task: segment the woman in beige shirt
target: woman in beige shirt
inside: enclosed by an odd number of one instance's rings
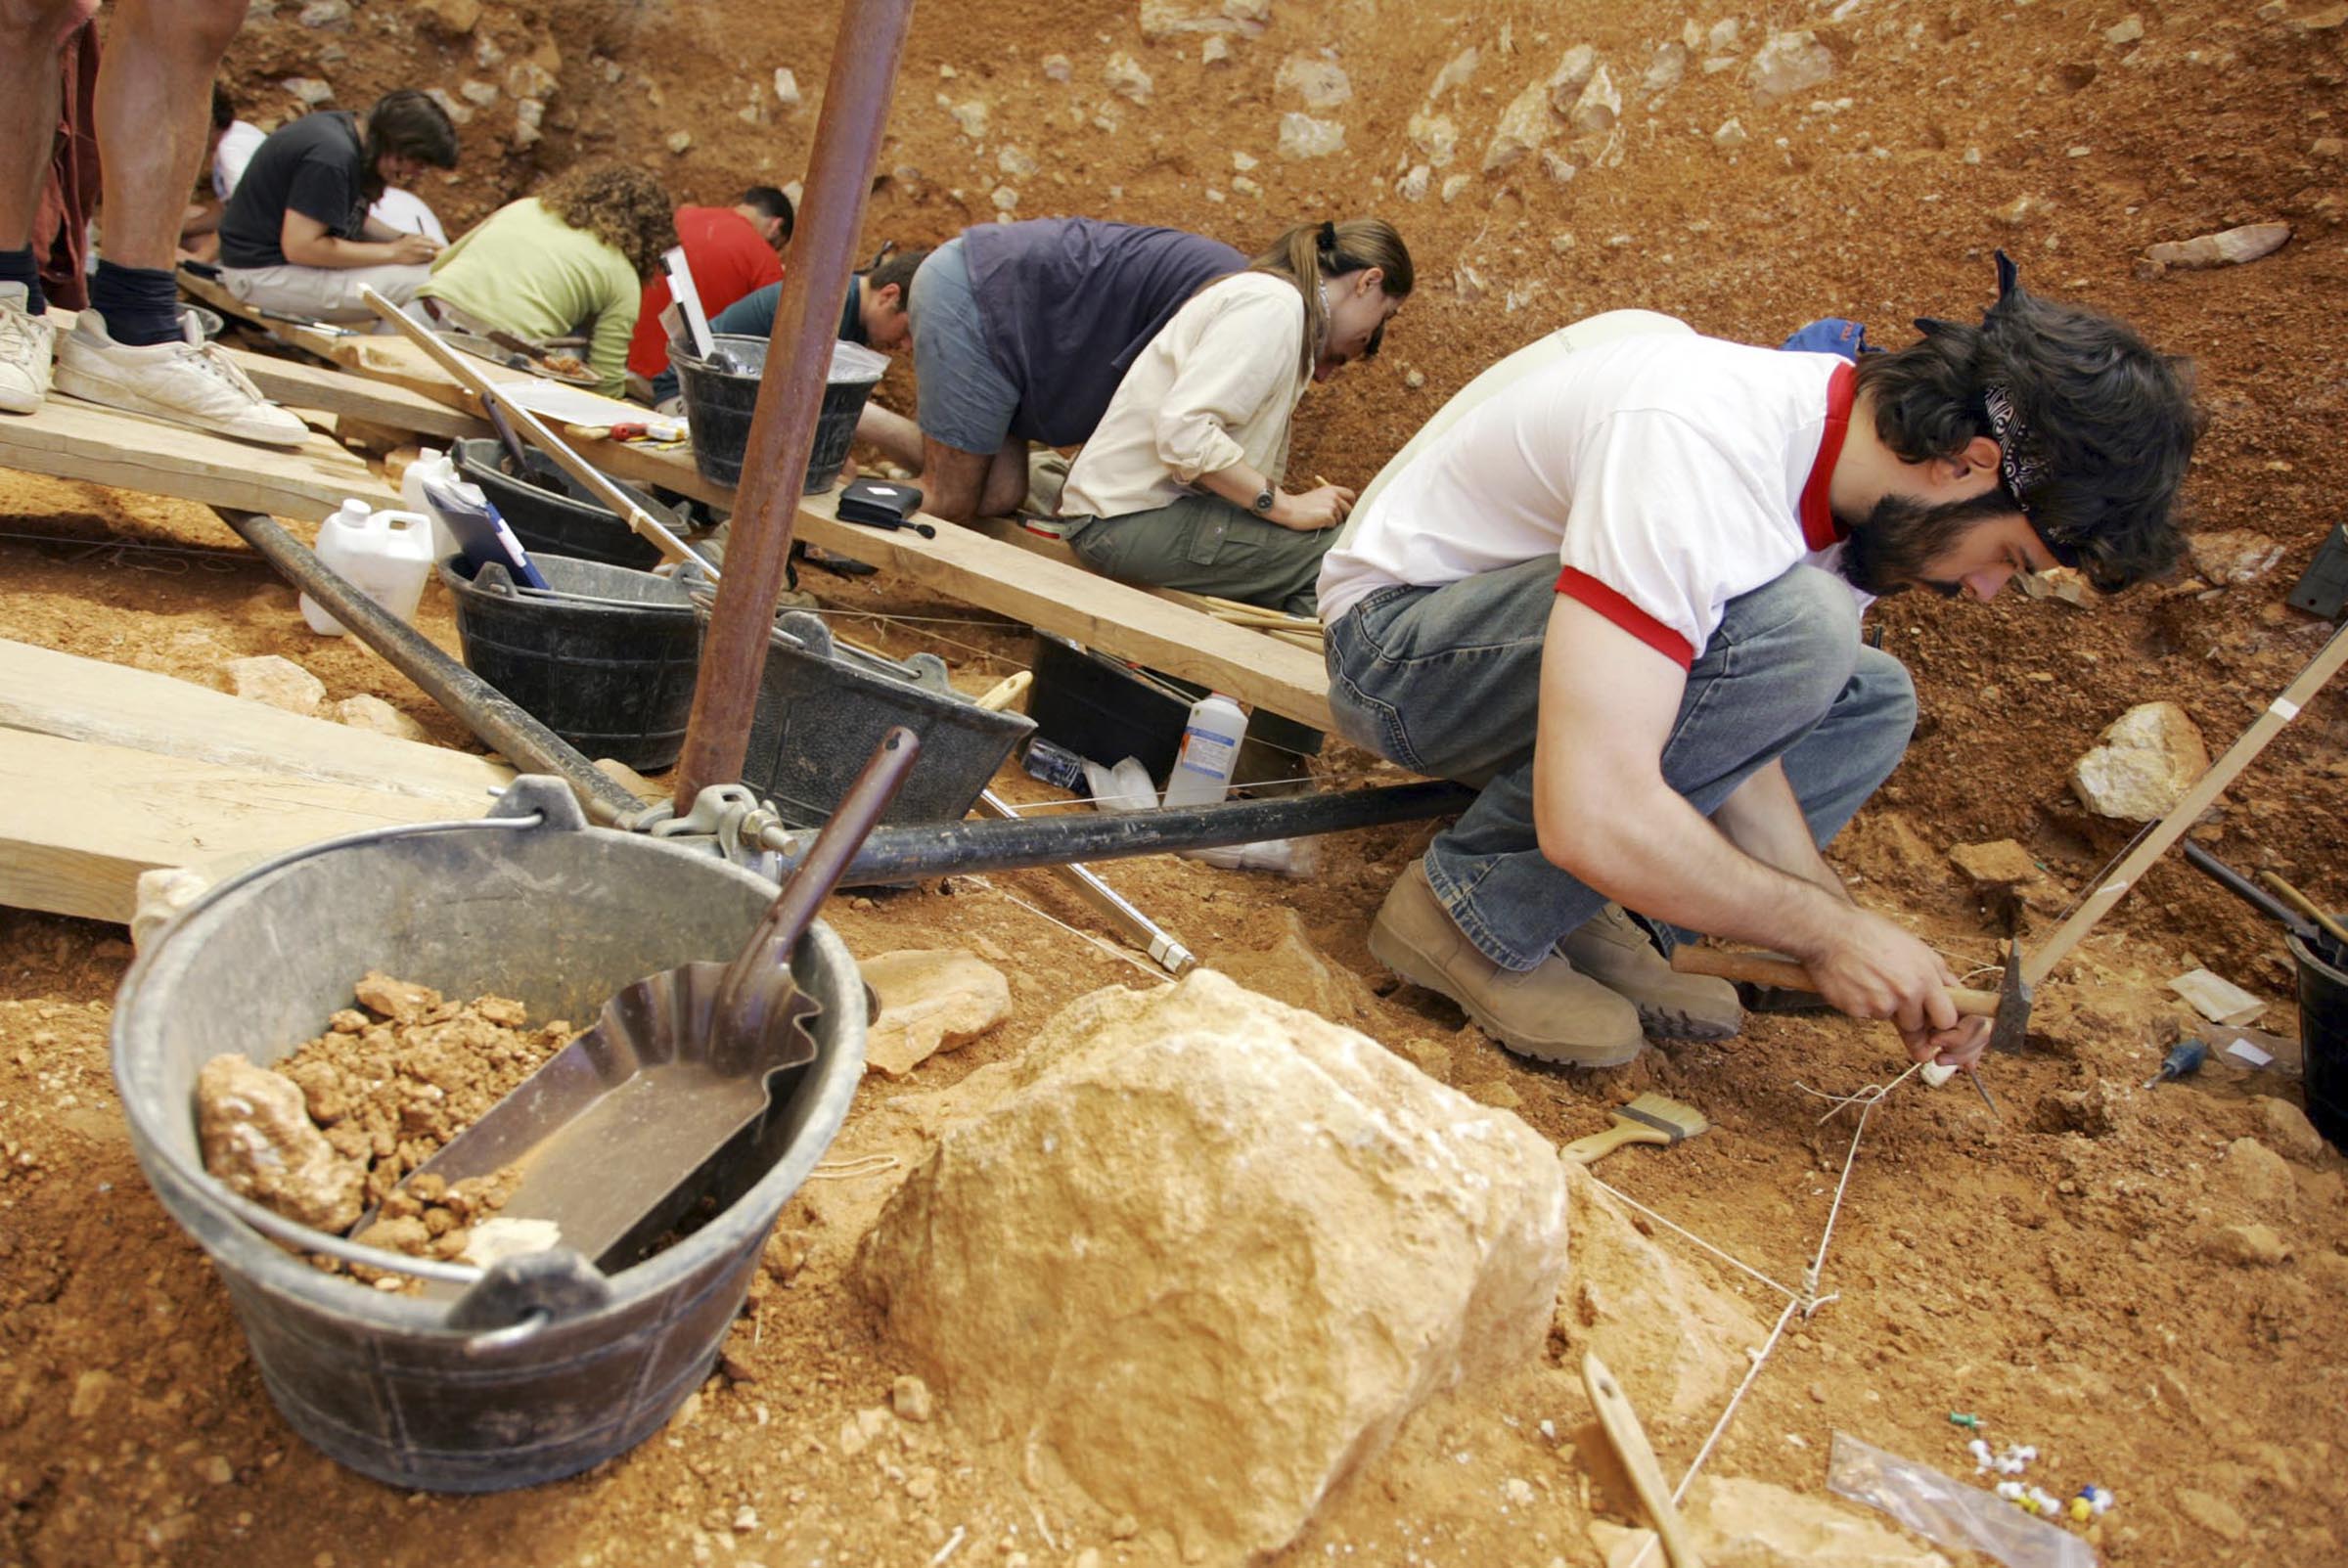
[[[1413,262],[1398,233],[1381,219],[1293,227],[1244,272],[1218,279],[1191,298],[1135,361],[1069,472],[1059,511],[1073,522],[1067,541],[1087,565],[1117,579],[1200,592],[1302,614],[1313,613],[1319,562],[1354,499],[1354,491],[1329,483],[1295,494],[1281,488],[1293,412],[1307,386],[1377,351],[1384,329],[1414,286]]]

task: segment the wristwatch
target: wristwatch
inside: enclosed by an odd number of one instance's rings
[[[1276,504],[1276,487],[1267,481],[1264,489],[1252,500],[1252,509],[1257,515],[1268,515]]]

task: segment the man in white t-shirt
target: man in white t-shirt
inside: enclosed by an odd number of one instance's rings
[[[1786,951],[1809,965],[1827,1001],[1851,1015],[1893,1018],[1916,1058],[1969,1065],[1986,1042],[1985,1020],[1960,1021],[1944,991],[1953,978],[1937,954],[1890,920],[1853,905],[1819,851],[1897,765],[1915,722],[1914,691],[1896,659],[1861,644],[1858,619],[1868,598],[1919,586],[1989,600],[2014,573],[2072,563],[2112,589],[2168,568],[2182,548],[2173,507],[2199,427],[2186,372],[2112,319],[2026,294],[2001,256],[2002,296],[1977,328],[1928,321],[1919,343],[1861,361],[1727,344],[1643,312],[1580,323],[1513,356],[1466,388],[1366,491],[1320,576],[1336,726],[1347,738],[1423,773],[1479,784],[1480,797],[1399,879],[1373,923],[1371,951],[1404,978],[1454,998],[1477,1024],[1521,1054],[1590,1066],[1629,1061],[1648,1032],[1712,1037],[1741,1026],[1726,985],[1676,975],[1611,899],[1659,924]]]

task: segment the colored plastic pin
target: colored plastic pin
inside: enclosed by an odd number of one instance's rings
[[[2190,1076],[2201,1068],[2206,1058],[2207,1049],[2203,1042],[2197,1039],[2190,1039],[2181,1042],[2168,1053],[2159,1070],[2142,1086],[2148,1089],[2163,1081]]]
[[[1951,1411],[1948,1417],[1950,1424],[1976,1432],[1981,1429],[1981,1422],[1975,1414]]]

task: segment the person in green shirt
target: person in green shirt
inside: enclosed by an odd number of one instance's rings
[[[625,360],[645,283],[659,273],[663,251],[677,244],[671,199],[657,180],[637,166],[606,164],[577,167],[558,177],[533,196],[508,204],[469,231],[439,255],[418,296],[442,324],[461,330],[498,329],[534,341],[577,333],[590,336],[586,359],[604,394],[618,397],[624,387]]]

